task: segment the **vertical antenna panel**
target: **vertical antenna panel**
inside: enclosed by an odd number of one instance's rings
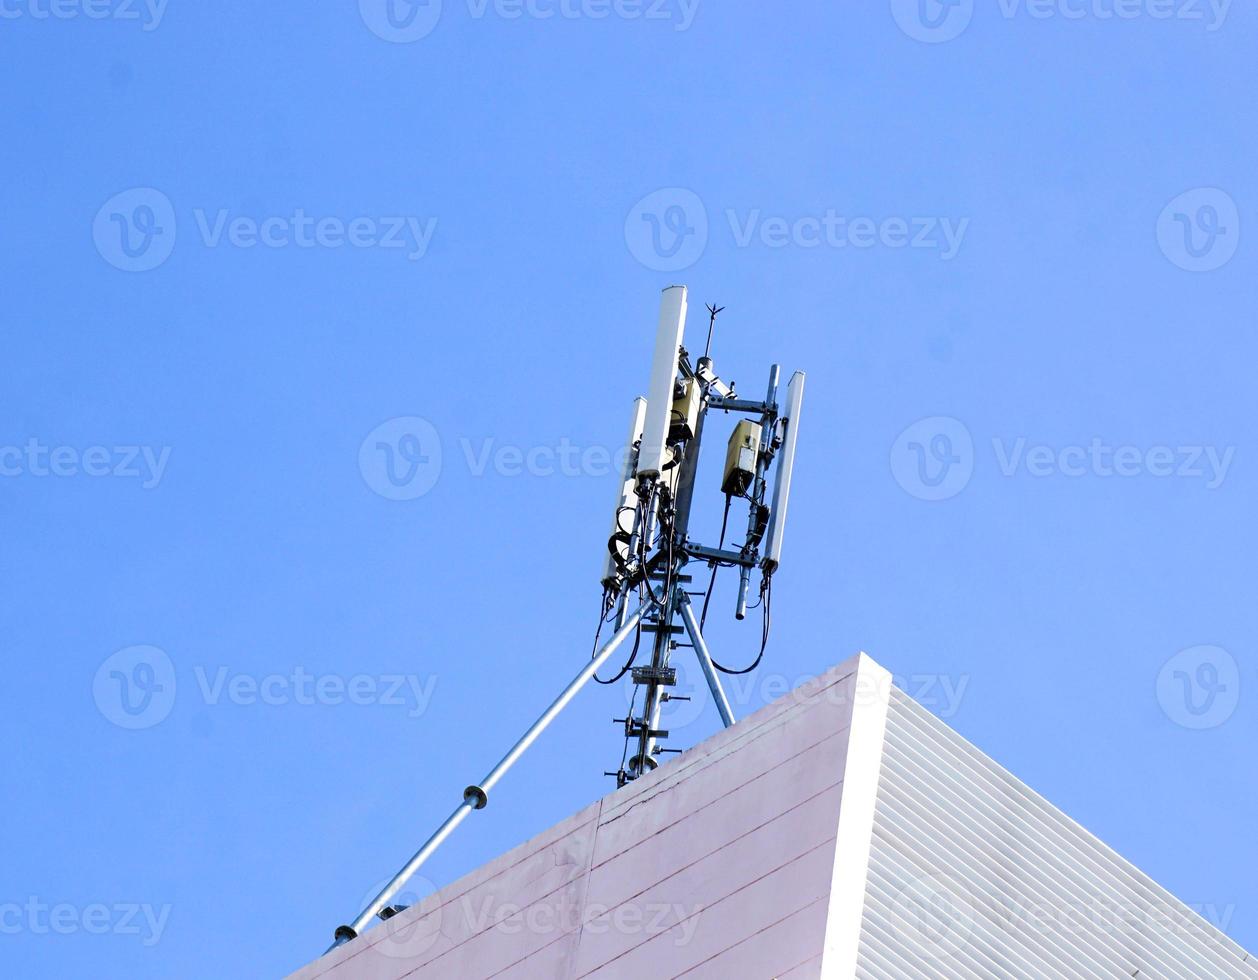
[[[634,477],[637,459],[633,446],[642,436],[647,409],[647,400],[639,396],[634,403],[631,424],[624,450],[625,454],[613,517],[613,523],[609,539],[622,531],[632,531],[632,515],[621,515],[624,509],[636,506]],[[617,566],[609,549],[605,556],[602,579],[603,583],[616,578]],[[618,546],[624,558],[628,558],[628,546]],[[623,524],[626,516],[630,527]]]
[[[769,524],[766,534],[765,556],[764,563],[766,570],[772,571],[780,562],[783,538],[799,429],[799,420],[806,377],[805,372],[795,372],[788,385],[783,442],[776,461],[777,470]]]
[[[648,404],[636,474],[638,478],[659,476],[667,457],[667,439],[670,427],[674,392],[687,309],[687,290],[685,286],[671,286],[663,291],[657,336],[648,397]]]

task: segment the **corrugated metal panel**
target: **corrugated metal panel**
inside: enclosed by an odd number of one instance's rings
[[[873,980],[916,978],[1258,978],[1258,966],[1242,948],[897,690],[890,698],[856,975]]]

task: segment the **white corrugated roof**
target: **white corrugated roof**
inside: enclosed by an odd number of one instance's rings
[[[1258,978],[1258,965],[1224,934],[897,690],[890,698],[878,787],[857,976],[877,979],[908,977],[973,978],[1043,977]]]

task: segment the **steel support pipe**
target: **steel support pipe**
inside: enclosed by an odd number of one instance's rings
[[[735,724],[735,719],[716,672],[709,650],[703,637],[689,597],[683,593],[680,604],[680,611],[699,663],[705,677],[723,723],[727,728]]]
[[[636,629],[647,607],[642,606],[629,616],[621,628],[582,669],[564,690],[479,784],[468,787],[464,792],[464,800],[419,850],[350,925],[338,927],[331,950],[355,938],[370,925],[372,921],[471,811],[487,806],[489,792],[581,689]]]

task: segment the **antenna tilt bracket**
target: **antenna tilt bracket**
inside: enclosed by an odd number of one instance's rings
[[[659,667],[652,665],[645,665],[632,668],[632,679],[634,684],[640,685],[654,682],[663,686],[676,686],[676,668],[665,666]]]
[[[631,738],[644,734],[651,738],[669,738],[670,731],[662,729],[651,729],[638,719],[631,716],[623,719],[613,719],[613,723],[623,725],[626,737]]]

